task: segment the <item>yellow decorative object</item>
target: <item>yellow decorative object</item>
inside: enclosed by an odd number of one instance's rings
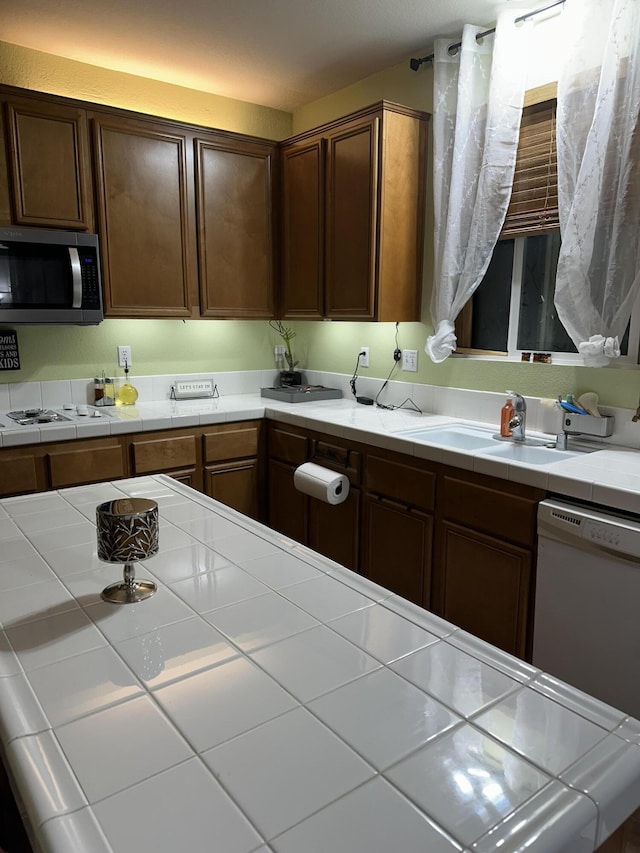
[[[125,363],[125,381],[118,391],[118,404],[127,406],[135,404],[138,398],[138,393],[135,387],[129,383],[129,374],[128,365]]]

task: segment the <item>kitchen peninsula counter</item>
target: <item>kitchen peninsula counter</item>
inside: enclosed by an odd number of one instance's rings
[[[571,688],[267,528],[166,477],[154,476],[0,500],[0,732],[2,753],[33,838],[42,853],[173,853],[177,849],[231,853],[377,853],[527,851],[578,853],[595,850],[640,804],[640,722]],[[101,563],[96,556],[95,506],[102,501],[133,495],[157,500],[160,516],[160,553],[137,567],[136,575],[155,579],[159,591],[149,600],[121,607],[101,602],[100,590],[120,577],[120,566]]]

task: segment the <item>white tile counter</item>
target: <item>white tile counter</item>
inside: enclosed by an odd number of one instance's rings
[[[615,439],[640,442],[640,428],[630,422],[633,432],[620,417],[615,436],[602,442],[600,450],[540,465],[505,460],[476,451],[459,450],[416,441],[402,433],[407,430],[446,423],[473,423],[486,427],[493,426],[487,420],[493,409],[487,405],[447,407],[447,413],[416,412],[406,408],[389,410],[357,404],[351,397],[336,400],[291,404],[263,398],[257,393],[228,394],[212,400],[200,400],[143,402],[131,407],[113,407],[101,411],[101,417],[75,418],[74,422],[30,427],[7,426],[9,422],[0,414],[0,446],[11,447],[36,443],[125,434],[264,418],[274,419],[371,445],[540,488],[570,498],[593,502],[621,510],[640,514],[640,447],[614,444]],[[540,401],[529,400],[530,409],[528,434],[540,436]],[[478,395],[480,401],[485,397],[477,392],[465,392]]]
[[[0,501],[0,744],[37,848],[44,853],[173,853],[181,848],[192,853],[389,853],[524,851],[579,853],[595,850],[640,804],[640,723],[546,675],[264,527],[161,475]],[[95,505],[126,494],[156,499],[161,517],[159,554],[138,566],[137,576],[154,578],[159,592],[140,604],[119,606],[101,601],[100,590],[121,577],[120,567],[96,559]]]

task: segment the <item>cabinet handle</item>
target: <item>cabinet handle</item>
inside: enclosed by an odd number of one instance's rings
[[[404,504],[383,496],[375,495],[377,502],[392,509],[404,512],[411,512],[411,506],[407,504]]]

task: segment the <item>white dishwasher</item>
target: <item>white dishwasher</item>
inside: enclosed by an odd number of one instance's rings
[[[640,717],[640,521],[634,517],[556,500],[544,500],[538,507],[538,551],[532,664],[635,717]]]

